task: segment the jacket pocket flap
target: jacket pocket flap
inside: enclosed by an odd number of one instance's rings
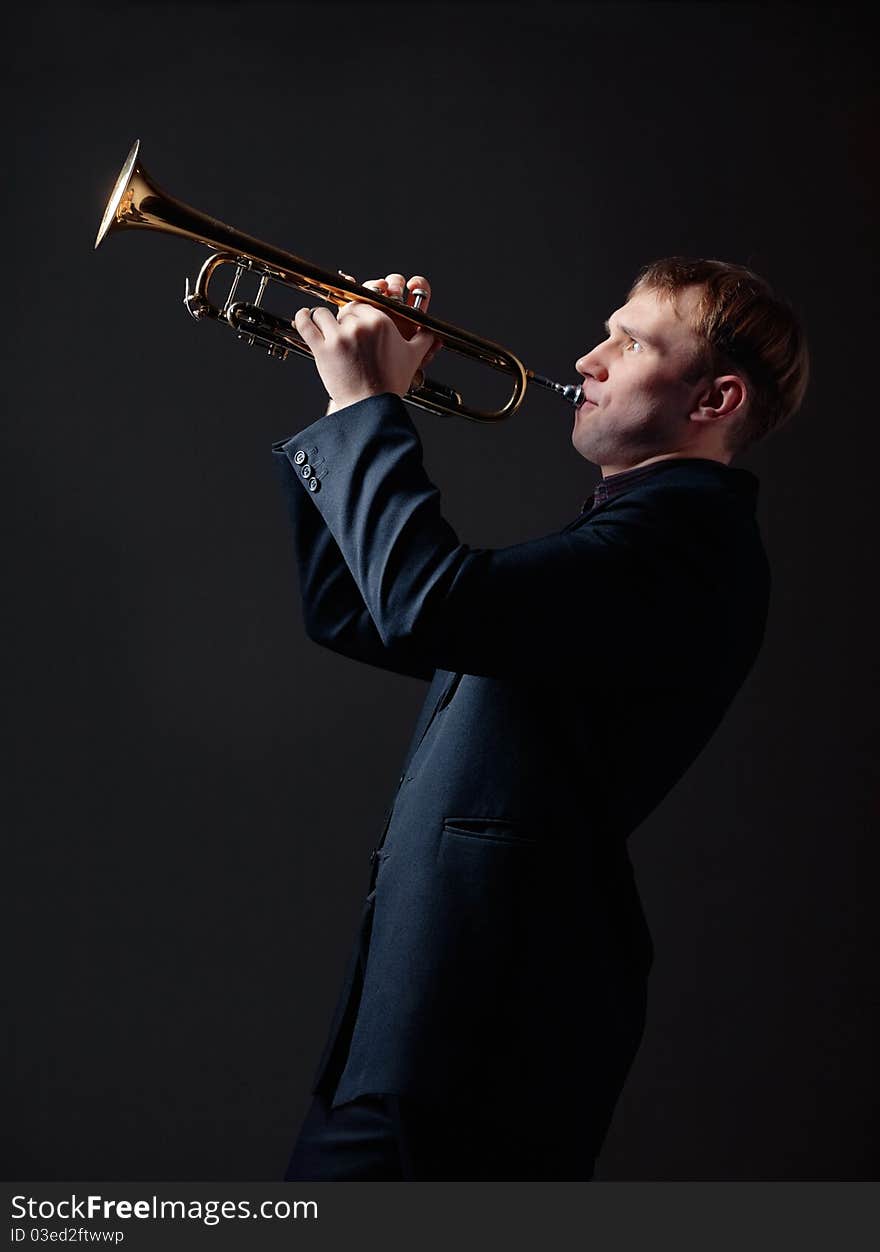
[[[530,845],[536,845],[539,841],[533,836],[524,833],[518,825],[508,819],[467,817],[448,817],[444,819],[443,828],[444,833],[463,837],[489,841]]]

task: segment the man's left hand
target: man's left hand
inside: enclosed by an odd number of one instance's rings
[[[428,330],[420,329],[409,339],[403,337],[389,314],[358,301],[343,306],[335,315],[328,307],[301,308],[293,318],[296,329],[313,353],[319,374],[331,400],[328,413],[350,405],[371,396],[389,392],[403,396],[409,389],[416,373],[435,344],[435,338]]]

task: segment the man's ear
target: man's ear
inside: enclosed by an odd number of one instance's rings
[[[700,392],[689,416],[690,420],[705,423],[710,423],[742,416],[749,398],[748,387],[745,379],[735,373],[717,377],[706,382]]]

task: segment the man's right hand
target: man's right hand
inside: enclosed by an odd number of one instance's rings
[[[412,305],[412,292],[418,288],[428,293],[420,306],[419,312],[427,312],[431,298],[431,286],[429,280],[421,275],[415,275],[407,280],[402,273],[392,273],[383,278],[372,279],[360,284],[365,288],[390,297],[403,300],[405,294],[407,304]],[[400,333],[409,340],[416,330],[415,324],[402,320],[393,319]],[[443,345],[438,341],[427,354],[422,363],[422,368],[432,361]]]
[[[297,330],[313,353],[318,371],[330,398],[327,415],[362,399],[387,391],[404,396],[441,346],[431,331],[384,309],[373,308],[364,301],[353,299],[336,310],[300,308],[293,319]],[[412,308],[416,289],[423,293],[419,312],[426,310],[431,298],[430,282],[423,275],[416,275],[407,280],[401,273],[392,273],[383,278],[372,279],[362,284],[364,288]]]

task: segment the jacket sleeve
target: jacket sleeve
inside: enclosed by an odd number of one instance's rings
[[[376,653],[380,644],[394,657],[419,658],[412,673],[438,669],[497,677],[563,678],[574,683],[603,674],[613,683],[616,675],[665,687],[694,678],[701,634],[724,627],[710,607],[716,602],[704,562],[692,563],[696,549],[687,545],[699,527],[668,524],[649,493],[629,493],[577,528],[501,549],[474,549],[462,543],[441,513],[439,493],[423,469],[420,439],[400,398],[386,393],[329,414],[275,448],[294,466],[298,451],[319,466],[316,491],[304,481],[292,482],[322,517],[328,533],[310,552],[315,521],[301,532],[300,557],[313,628],[330,647],[334,640]],[[331,551],[329,535],[343,557],[347,574]]]
[[[386,644],[379,634],[336,541],[330,533],[320,512],[312,504],[298,469],[281,449],[281,445],[274,445],[273,459],[291,521],[304,627],[310,639],[342,655],[407,676],[430,680],[435,672],[406,640]]]

